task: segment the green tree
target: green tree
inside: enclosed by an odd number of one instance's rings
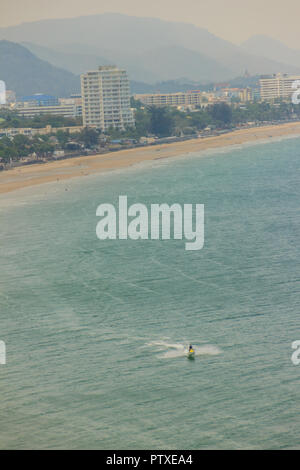
[[[79,134],[78,133],[77,140],[82,143],[83,143],[86,148],[90,148],[95,146],[98,144],[99,138],[99,133],[94,129],[85,127]]]
[[[140,108],[136,110],[135,115],[135,127],[137,136],[142,137],[142,136],[146,136],[150,133],[151,125],[151,116],[149,110],[146,108]]]
[[[61,148],[63,149],[65,148],[68,141],[70,137],[70,136],[69,132],[65,132],[60,130],[55,134],[55,136],[57,139]]]
[[[216,124],[220,123],[224,125],[229,125],[232,121],[232,108],[227,104],[223,102],[221,103],[217,103],[213,105],[210,109],[211,115],[214,121],[216,121]]]
[[[169,112],[168,108],[151,106],[149,109],[150,115],[150,132],[155,135],[161,137],[171,136],[173,132],[174,126],[174,119],[172,116],[171,112]]]
[[[29,137],[19,134],[14,137],[13,141],[13,145],[16,150],[18,157],[20,158],[28,156],[30,154],[30,150],[31,144]]]

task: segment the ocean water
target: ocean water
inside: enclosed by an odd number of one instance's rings
[[[300,366],[293,365],[291,342],[300,339],[300,267],[299,263],[300,233],[300,138],[254,145],[247,145],[167,160],[159,160],[125,170],[45,185],[0,196],[0,339],[6,342],[7,364],[0,366],[0,448],[5,449],[264,449],[300,449]],[[119,195],[127,195],[129,203],[201,203],[205,205],[205,245],[201,251],[185,251],[184,241],[116,240],[101,241],[96,238],[96,207],[103,202],[117,204]],[[196,357],[193,362],[186,358],[186,348],[190,342],[196,347]]]

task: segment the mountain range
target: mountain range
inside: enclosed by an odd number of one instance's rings
[[[47,92],[61,97],[80,90],[79,74],[96,68],[100,65],[115,64],[126,69],[130,77],[133,92],[150,92],[154,90],[161,90],[179,91],[188,87],[193,88],[209,83],[231,82],[236,77],[242,77],[246,70],[251,76],[281,72],[300,74],[300,51],[292,49],[277,40],[264,36],[253,36],[240,45],[235,45],[212,34],[207,30],[190,24],[170,22],[152,18],[143,18],[111,13],[106,14],[66,19],[36,21],[0,29],[0,79],[6,80],[8,88],[15,90],[19,96],[36,92]],[[243,78],[237,81],[243,83]]]
[[[45,61],[38,58],[27,49],[21,45],[4,40],[0,40],[0,79],[6,82],[7,89],[14,90],[19,97],[36,93],[42,93],[46,92],[56,96],[68,96],[72,93],[80,92],[80,81],[78,77],[66,70],[54,66]]]
[[[132,80],[154,83],[161,80],[183,79],[192,80],[201,83],[209,81],[219,82],[243,75],[246,69],[251,75],[281,72],[292,73],[300,73],[300,61],[283,53],[262,55],[260,48],[247,43],[238,46],[216,36],[205,29],[190,24],[164,21],[159,19],[136,17],[113,13],[75,18],[38,21],[0,29],[0,38],[23,44],[40,59],[45,60],[57,67],[62,67],[75,74],[94,68],[100,64],[115,63],[127,69]]]
[[[268,57],[269,59],[279,61],[283,64],[293,65],[294,66],[299,67],[300,63],[300,50],[290,48],[281,42],[273,38],[263,35],[256,35],[249,38],[248,40],[241,44],[242,48],[249,53],[256,55],[259,55],[263,57]]]

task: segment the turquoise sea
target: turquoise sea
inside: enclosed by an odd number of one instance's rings
[[[159,160],[120,171],[43,185],[0,196],[0,340],[5,341],[7,350],[7,365],[0,365],[0,448],[5,449],[281,449],[300,448],[300,366],[293,365],[291,342],[300,339],[300,208],[300,138],[233,147],[166,160]],[[201,251],[185,251],[183,241],[117,240],[99,241],[96,236],[96,207],[103,202],[117,204],[119,195],[127,195],[129,203],[197,203],[205,205],[205,245]],[[186,358],[185,349],[191,341],[197,352],[194,362]]]

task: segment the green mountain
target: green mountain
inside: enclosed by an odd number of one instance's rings
[[[80,92],[80,82],[79,77],[70,72],[54,66],[45,61],[38,58],[23,46],[6,40],[0,40],[0,79],[5,81],[7,89],[15,91],[18,97],[35,93],[48,93],[55,96],[62,97],[67,97],[72,93]]]

